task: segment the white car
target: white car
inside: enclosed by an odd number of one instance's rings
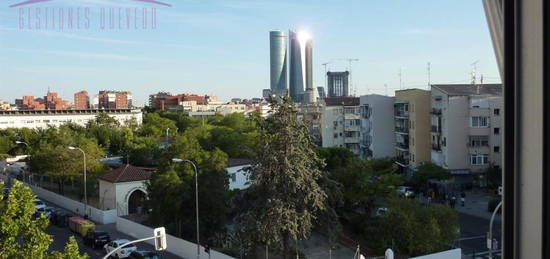
[[[405,197],[412,197],[414,196],[414,192],[411,187],[405,186],[399,186],[396,190],[396,191],[400,196]]]
[[[37,199],[33,200],[33,201],[35,205],[35,209],[38,211],[44,212],[44,211],[46,208],[46,204],[42,201],[40,199]]]
[[[117,258],[127,258],[132,252],[137,250],[137,248],[134,244],[130,244],[130,245],[124,247],[118,250],[110,256]],[[125,244],[126,243],[130,242],[129,240],[125,239],[119,239],[111,241],[109,243],[105,244],[104,249],[106,253],[106,254]]]

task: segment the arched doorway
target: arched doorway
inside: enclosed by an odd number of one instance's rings
[[[142,190],[138,189],[135,189],[130,195],[128,199],[128,214],[135,214],[139,213],[139,214],[143,213],[142,210],[146,195]]]

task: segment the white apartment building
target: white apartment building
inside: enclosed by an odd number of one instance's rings
[[[359,108],[359,97],[332,97],[330,98],[324,98],[325,105],[322,111],[322,147],[344,147],[348,149],[358,156],[360,155],[360,134],[361,124]]]
[[[395,135],[394,106],[394,102],[395,98],[387,96],[374,94],[364,95],[360,97],[361,131],[361,156],[368,159],[391,158],[395,156],[395,147],[396,139]]]
[[[83,126],[89,121],[95,119],[98,114],[105,113],[114,118],[123,125],[128,121],[134,119],[139,123],[142,123],[143,117],[142,111],[137,109],[113,109],[111,110],[22,110],[0,111],[0,129],[13,128],[30,128],[34,129],[39,128],[45,128],[49,126],[58,127],[65,123],[70,122]]]
[[[502,113],[502,84],[484,84],[482,85],[432,85],[432,104],[431,129],[432,147],[431,158],[432,162],[449,170],[454,176],[462,176],[455,178],[470,182],[472,173],[485,171],[490,165],[501,166],[501,145],[502,131],[501,127]]]

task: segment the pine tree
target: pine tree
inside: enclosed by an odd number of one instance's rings
[[[294,106],[289,99],[283,98],[282,103],[272,103],[273,114],[267,119],[262,127],[262,148],[257,155],[256,159],[250,170],[251,185],[250,190],[255,198],[251,204],[250,208],[241,221],[248,233],[259,243],[269,246],[282,246],[285,257],[289,255],[290,250],[289,241],[301,240],[308,237],[314,224],[316,217],[320,211],[324,210],[326,195],[317,181],[321,175],[320,168],[324,167],[324,162],[317,157],[306,125],[297,119],[297,115]]]

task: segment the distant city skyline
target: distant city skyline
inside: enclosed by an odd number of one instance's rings
[[[134,104],[140,106],[147,103],[149,94],[161,91],[216,95],[226,102],[235,97],[244,98],[261,97],[262,89],[270,88],[269,31],[290,29],[309,32],[315,44],[313,55],[313,87],[325,86],[324,62],[330,71],[346,71],[349,62],[336,59],[356,58],[361,61],[353,63],[352,78],[354,88],[350,92],[357,95],[373,93],[393,95],[402,82],[403,88],[427,88],[428,79],[427,62],[431,63],[431,83],[468,83],[476,61],[478,78],[483,73],[484,83],[500,82],[499,75],[481,1],[388,1],[380,2],[353,0],[343,4],[332,0],[322,1],[215,1],[183,0],[172,3],[170,8],[157,7],[158,29],[149,31],[45,30],[20,30],[17,26],[17,10],[8,7],[8,2],[0,6],[0,99],[11,102],[25,95],[41,96],[49,89],[58,93],[61,98],[71,100],[74,93],[84,90],[93,93],[106,89],[133,92]],[[63,1],[36,4],[32,7],[70,7],[77,3],[81,6],[152,6],[131,1],[87,0]]]

